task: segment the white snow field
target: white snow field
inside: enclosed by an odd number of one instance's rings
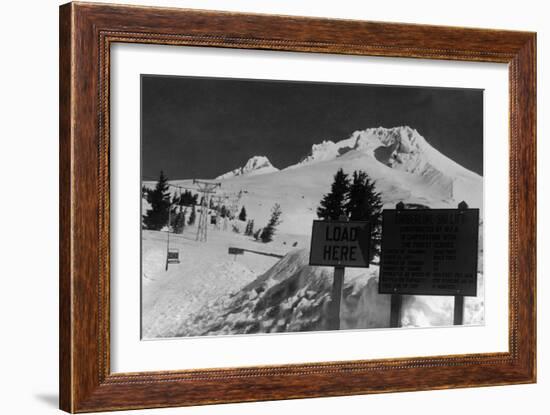
[[[242,167],[221,175],[215,180],[221,183],[220,194],[241,193],[239,206],[245,206],[249,219],[254,219],[256,229],[266,224],[274,204],[279,203],[282,209],[282,222],[273,242],[264,244],[238,233],[220,230],[209,224],[208,242],[195,242],[195,226],[186,227],[183,235],[170,235],[174,247],[180,248],[181,264],[169,264],[168,272],[164,270],[166,254],[166,232],[143,231],[142,310],[142,338],[151,338],[222,334],[259,333],[319,330],[326,329],[326,314],[332,281],[332,268],[310,267],[308,263],[310,234],[317,207],[323,195],[329,191],[333,176],[340,167],[347,173],[362,169],[376,182],[377,191],[381,192],[385,208],[394,208],[398,201],[433,208],[455,208],[462,199],[472,208],[480,208],[483,219],[483,179],[437,151],[415,130],[409,127],[373,128],[355,132],[348,138],[337,142],[325,141],[312,147],[311,153],[296,164],[280,170],[272,166],[267,157],[254,156]],[[389,296],[377,294],[378,265],[372,265],[367,269],[346,269],[341,314],[341,329],[359,329],[389,327]],[[405,327],[422,327],[452,325],[453,297],[406,296],[404,300],[401,324]],[[483,324],[484,314],[482,260],[482,231],[480,231],[480,260],[477,297],[465,299],[465,324]],[[282,259],[249,253],[235,257],[227,253],[230,246],[284,255]],[[171,184],[193,188],[192,180],[174,180]],[[235,221],[239,228],[244,229],[245,222]]]
[[[264,244],[244,235],[211,227],[208,230],[208,242],[199,242],[195,240],[197,226],[187,226],[182,234],[170,234],[170,248],[179,249],[180,264],[169,264],[167,272],[165,268],[166,260],[167,232],[143,230],[142,235],[142,338],[172,337],[180,336],[179,328],[183,322],[210,303],[238,290],[255,279],[279,261],[279,258],[249,253],[236,256],[228,254],[228,247],[236,247],[267,252],[283,256],[288,250],[287,246],[296,243],[296,247],[304,247],[309,245],[309,238],[304,235],[276,235],[273,242]]]

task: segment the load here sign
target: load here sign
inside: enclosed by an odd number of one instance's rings
[[[320,266],[351,267],[368,267],[369,261],[370,239],[370,226],[368,221],[328,221],[314,220],[313,225],[309,264]]]

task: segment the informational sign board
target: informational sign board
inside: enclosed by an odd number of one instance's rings
[[[325,221],[315,220],[313,223],[309,265],[344,267],[369,267],[370,240],[370,226],[368,221]]]
[[[479,231],[479,209],[434,209],[412,210],[383,210],[383,221],[379,283],[379,293],[386,294],[436,295],[461,296],[476,296],[477,288],[478,245]]]

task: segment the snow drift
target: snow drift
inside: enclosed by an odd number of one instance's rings
[[[328,330],[328,309],[331,298],[331,291],[333,268],[308,266],[309,249],[298,249],[290,252],[266,272],[236,292],[220,298],[206,305],[187,319],[175,330],[177,337],[184,336],[288,332]],[[367,269],[346,269],[341,306],[341,329],[354,329],[387,328],[390,316],[390,295],[378,295],[378,266],[373,265]],[[403,327],[420,327],[453,325],[453,298],[449,297],[404,296],[401,323]],[[483,294],[475,298],[466,298],[464,324],[480,324],[483,320]],[[480,273],[478,284],[482,287],[482,277]]]

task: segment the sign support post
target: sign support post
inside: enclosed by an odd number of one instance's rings
[[[460,295],[458,295],[454,297],[454,305],[453,324],[456,325],[461,325],[463,324],[464,302],[464,296]]]
[[[397,328],[401,326],[402,302],[402,295],[397,293],[393,293],[395,294],[391,294],[390,311],[390,328]],[[396,204],[396,214],[400,214],[398,213],[406,207],[402,201]]]
[[[340,312],[342,293],[343,282],[345,273],[345,266],[335,266],[333,276],[333,283],[331,297],[331,301],[329,313],[329,330],[340,330]],[[348,217],[342,214],[339,219],[339,220],[343,222],[348,222]]]
[[[454,295],[454,306],[453,321],[453,325],[463,325],[464,303],[464,296],[460,295]],[[464,200],[458,204],[458,208],[461,211],[468,209],[468,205]]]
[[[342,292],[343,283],[345,271],[345,267],[336,266],[334,269],[333,283],[332,290],[330,307],[329,312],[329,330],[340,330],[340,311]]]
[[[397,328],[401,326],[401,320],[402,298],[402,294],[391,294],[390,313],[390,328]]]

